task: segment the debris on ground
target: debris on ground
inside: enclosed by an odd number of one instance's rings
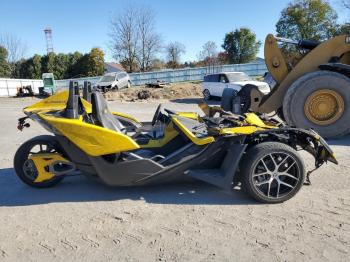
[[[29,96],[34,96],[34,93],[32,88],[31,85],[26,85],[28,86],[18,87],[17,88],[17,92],[16,96],[20,97]]]
[[[149,88],[163,88],[168,85],[170,85],[170,83],[167,83],[164,81],[157,80],[156,82],[146,83],[145,86]]]
[[[138,93],[137,95],[138,99],[142,100],[147,99],[151,97],[151,92],[147,90],[143,90],[139,92]]]
[[[168,85],[161,88],[148,88],[145,86],[138,87],[134,87],[117,91],[111,91],[104,94],[105,98],[110,101],[118,101],[133,102],[143,100],[173,99],[190,98],[202,97],[202,91],[200,82],[184,82],[180,83],[175,83],[170,86]]]

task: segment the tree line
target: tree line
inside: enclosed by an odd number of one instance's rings
[[[155,22],[156,14],[151,8],[143,6],[136,6],[130,5],[110,21],[109,46],[114,58],[122,64],[126,71],[131,72],[159,70],[165,68],[194,67],[233,63],[247,63],[254,60],[262,44],[257,38],[255,33],[249,28],[244,27],[233,30],[225,34],[220,50],[215,42],[209,41],[204,44],[198,54],[198,60],[181,63],[181,58],[186,51],[186,47],[182,43],[175,41],[165,44],[160,34],[156,32]],[[104,52],[98,48],[92,48],[90,52],[85,54],[77,52],[67,54],[59,53],[52,53],[42,56],[37,54],[27,59],[23,58],[26,47],[21,40],[11,35],[2,35],[0,39],[0,77],[25,78],[40,78],[43,72],[53,72],[57,79],[102,75],[105,71],[104,62]],[[337,35],[350,33],[350,23],[337,24],[338,16],[334,8],[325,0],[293,0],[281,12],[280,17],[276,24],[276,31],[278,36],[294,39],[305,39],[319,41],[323,41]],[[290,47],[283,50],[288,52],[291,60],[299,56],[299,51]],[[350,11],[350,0],[342,0],[342,6]],[[162,55],[166,59],[161,59]]]
[[[9,60],[9,53],[6,48],[0,45],[0,77],[20,78],[27,79],[40,79],[43,73],[52,72],[56,79],[64,79],[81,77],[102,75],[105,71],[104,58],[104,54],[102,50],[98,48],[92,48],[90,52],[85,54],[78,52],[70,53],[66,54],[62,53],[51,53],[42,56],[37,54],[27,59],[22,58],[16,61]]]

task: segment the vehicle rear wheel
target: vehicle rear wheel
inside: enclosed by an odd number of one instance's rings
[[[33,161],[29,157],[34,154],[43,153],[54,153],[59,151],[57,145],[52,136],[42,135],[33,138],[27,141],[20,146],[17,151],[14,158],[14,166],[17,176],[25,183],[33,187],[40,188],[44,188],[51,187],[59,183],[65,176],[56,176],[49,180],[41,182],[34,182],[38,175],[38,173]]]
[[[300,189],[304,183],[305,175],[305,167],[303,161],[297,152],[289,146],[278,142],[264,142],[252,147],[245,155],[241,162],[242,184],[247,193],[260,202],[273,204],[274,203],[281,203],[293,197]]]
[[[350,103],[350,79],[343,75],[335,72],[325,71],[318,71],[306,74],[293,83],[286,93],[283,103],[283,114],[288,124],[294,126],[304,128],[313,128],[323,136],[327,138],[335,138],[346,134],[350,132]]]
[[[204,100],[209,101],[211,99],[211,95],[209,90],[207,89],[206,88],[203,92],[203,94]]]

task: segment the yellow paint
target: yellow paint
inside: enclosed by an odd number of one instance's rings
[[[150,140],[147,144],[143,145],[140,145],[141,148],[156,148],[165,146],[168,143],[175,138],[179,134],[174,128],[172,123],[168,124],[170,125],[167,125],[164,131],[164,137],[160,138],[161,139]]]
[[[312,122],[319,125],[328,125],[332,124],[338,120],[343,114],[345,109],[345,105],[344,100],[341,95],[337,92],[333,90],[327,89],[321,89],[317,90],[309,95],[304,105],[304,112],[307,118]]]
[[[262,128],[273,129],[271,128],[276,128],[275,126],[271,126],[267,125],[254,113],[245,113],[245,122],[251,125],[257,126]]]
[[[34,181],[32,182],[37,183],[38,183],[46,181],[52,179],[55,175],[49,172],[44,168],[57,161],[59,161],[69,163],[69,161],[64,158],[60,155],[56,153],[44,153],[42,154],[35,154],[30,156],[29,159],[33,161],[38,173],[38,175]]]
[[[222,135],[239,135],[244,134],[246,135],[251,134],[255,132],[265,130],[265,128],[254,126],[241,126],[243,127],[225,128],[220,129],[219,134]]]
[[[264,50],[265,62],[269,72],[277,83],[278,84],[282,82],[283,80],[287,75],[289,71],[283,55],[280,48],[279,49],[278,44],[274,35],[270,34],[266,37],[265,41]]]
[[[137,123],[141,124],[141,122],[135,118],[129,115],[123,113],[117,112],[111,112],[112,114],[118,116],[129,119]]]
[[[119,152],[132,150],[140,148],[138,144],[133,140],[129,137],[121,133],[116,132],[102,127],[87,123],[81,121],[76,119],[72,119],[60,118],[39,114],[42,119],[46,121],[60,132],[76,145],[83,151],[89,155],[93,156],[97,156],[114,153],[119,153]]]
[[[194,135],[191,131],[187,129],[185,125],[182,124],[180,120],[179,121],[176,117],[172,117],[172,120],[173,122],[193,143],[199,145],[203,145],[211,143],[215,141],[214,137],[210,136],[202,138],[199,138]]]
[[[32,105],[25,108],[24,107],[24,112],[27,113],[31,112],[35,113],[38,112],[42,112],[56,110],[62,110],[66,108],[66,104],[68,99],[68,91],[62,91],[38,102]]]
[[[197,113],[189,112],[176,112],[176,115],[181,116],[186,118],[195,119],[193,120],[198,120],[198,115]]]
[[[85,108],[86,113],[88,113],[88,114],[92,113],[92,107],[91,103],[90,103],[86,100],[82,98],[80,98],[84,108]]]

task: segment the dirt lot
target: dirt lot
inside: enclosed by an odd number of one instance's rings
[[[131,102],[148,100],[171,99],[181,99],[191,97],[201,97],[202,93],[201,84],[198,82],[184,82],[180,83],[175,83],[166,85],[160,88],[152,88],[144,86],[136,87],[127,89],[123,89],[117,92],[113,91],[107,92],[104,96],[110,101],[118,101]],[[148,93],[147,99],[142,98],[138,95],[141,93]]]
[[[27,139],[46,132],[37,124],[21,133],[16,130],[17,118],[22,116],[21,108],[33,102],[31,98],[24,99],[0,99],[0,199],[0,261],[163,261],[349,261],[350,249],[350,136],[339,140],[329,141],[338,156],[339,166],[330,164],[315,172],[312,177],[313,186],[305,187],[290,201],[277,205],[264,205],[256,203],[242,192],[225,192],[204,183],[182,184],[128,189],[108,187],[82,177],[68,178],[55,188],[41,190],[30,188],[19,181],[15,176],[12,163],[13,156],[17,147]],[[109,102],[112,109],[131,114],[143,120],[149,120],[159,101],[151,102]],[[194,104],[195,99],[181,99],[174,102],[164,101],[166,106],[174,110],[197,110]],[[312,167],[312,158],[306,157],[308,167]]]

